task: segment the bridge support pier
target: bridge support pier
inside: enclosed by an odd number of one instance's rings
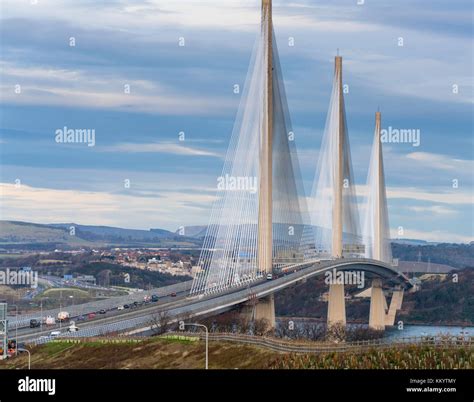
[[[264,298],[259,299],[257,304],[254,307],[254,319],[257,320],[263,319],[267,320],[269,325],[269,329],[275,328],[276,324],[275,310],[274,295],[272,294]]]
[[[264,319],[268,322],[269,329],[275,328],[276,324],[275,306],[274,299],[274,295],[272,294],[268,296],[257,300],[255,299],[248,303],[243,306],[242,312],[249,321],[254,321]]]
[[[386,302],[382,287],[382,279],[376,278],[372,280],[371,296],[370,305],[369,327],[376,330],[384,330],[385,328],[386,315],[385,308]]]
[[[392,326],[395,324],[396,312],[401,309],[404,294],[404,290],[402,289],[394,289],[393,293],[387,315],[385,317],[385,325],[388,326]]]
[[[345,292],[343,284],[331,284],[329,287],[328,310],[327,323],[328,327],[336,324],[346,326]]]

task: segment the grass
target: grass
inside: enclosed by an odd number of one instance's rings
[[[182,336],[176,335],[167,335],[169,336],[164,336],[160,338],[170,342],[184,343],[186,344],[195,342],[199,341],[199,337]]]
[[[474,355],[472,349],[437,348],[422,346],[406,346],[406,347],[386,349],[373,349],[361,354],[348,352],[344,353],[326,353],[315,355],[300,355],[292,354],[277,358],[272,364],[272,368],[283,369],[343,369],[347,368],[352,369],[472,369],[474,366]]]
[[[274,352],[263,348],[227,342],[218,342],[210,341],[209,346],[209,368],[214,369],[340,369],[348,368],[361,369],[375,368],[380,369],[394,368],[399,369],[438,369],[449,368],[470,369],[474,368],[474,357],[472,349],[458,349],[450,348],[436,349],[431,347],[415,346],[382,350],[373,350],[363,353],[349,353],[295,354]],[[106,343],[97,340],[75,344],[58,341],[31,348],[32,368],[43,369],[203,369],[205,362],[205,341],[192,341],[185,339],[175,339],[151,338],[140,342]],[[27,366],[27,355],[22,355],[0,363],[0,369],[4,368],[8,369],[23,368]]]
[[[47,297],[58,298],[61,296],[61,292],[63,298],[67,298],[71,296],[79,298],[89,298],[90,296],[89,292],[87,291],[76,288],[50,288],[45,291],[41,297]]]
[[[58,342],[50,342],[52,343],[44,344],[43,349],[44,353],[50,357],[62,352],[67,349],[71,347],[71,344]]]

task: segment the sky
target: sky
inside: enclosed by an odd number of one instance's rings
[[[235,84],[243,88],[260,22],[260,0],[191,1],[139,0],[2,0],[0,12],[0,157],[1,219],[46,223],[68,222],[141,229],[162,228],[174,231],[181,226],[207,224],[216,195],[216,178],[220,175],[242,92],[235,94]],[[394,0],[273,1],[275,30],[298,153],[307,192],[311,191],[330,97],[336,51],[343,57],[346,111],[358,195],[364,196],[374,125],[374,112],[380,107],[383,128],[420,130],[420,143],[384,143],[384,161],[392,236],[432,241],[463,242],[473,241],[473,59],[472,2],[468,0]],[[63,128],[95,130],[95,144],[56,142],[56,133]]]

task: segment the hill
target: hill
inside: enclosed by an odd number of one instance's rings
[[[39,244],[43,243],[56,244],[68,244],[73,246],[92,245],[92,243],[78,236],[72,236],[69,234],[69,230],[64,227],[56,227],[48,225],[30,223],[26,222],[6,221],[0,221],[0,245],[4,246],[6,245]]]
[[[124,246],[135,247],[192,247],[199,246],[200,241],[193,238],[178,235],[163,229],[140,230],[103,226],[82,225],[73,223],[53,224],[40,224],[12,221],[0,221],[0,247],[6,249],[18,248],[29,249],[45,249],[49,250],[57,248],[65,249],[69,248],[86,247]],[[70,233],[73,227],[73,234]]]

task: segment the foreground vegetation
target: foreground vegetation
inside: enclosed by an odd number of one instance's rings
[[[375,349],[362,353],[349,352],[339,353],[331,353],[312,355],[307,354],[301,355],[294,354],[282,356],[276,359],[270,367],[280,369],[392,369],[472,369],[474,366],[474,356],[473,351],[468,349],[440,348],[421,346],[407,346],[387,349]]]
[[[214,369],[366,369],[472,369],[474,365],[473,349],[448,347],[442,349],[423,346],[410,346],[386,349],[374,349],[364,352],[348,352],[311,354],[279,353],[264,348],[227,342],[209,342],[209,368]],[[186,339],[175,339],[150,338],[146,340],[103,341],[97,340],[83,343],[55,342],[31,348],[32,368],[40,369],[203,369],[205,361],[205,342]],[[0,369],[27,368],[27,355],[23,354],[0,363]]]

